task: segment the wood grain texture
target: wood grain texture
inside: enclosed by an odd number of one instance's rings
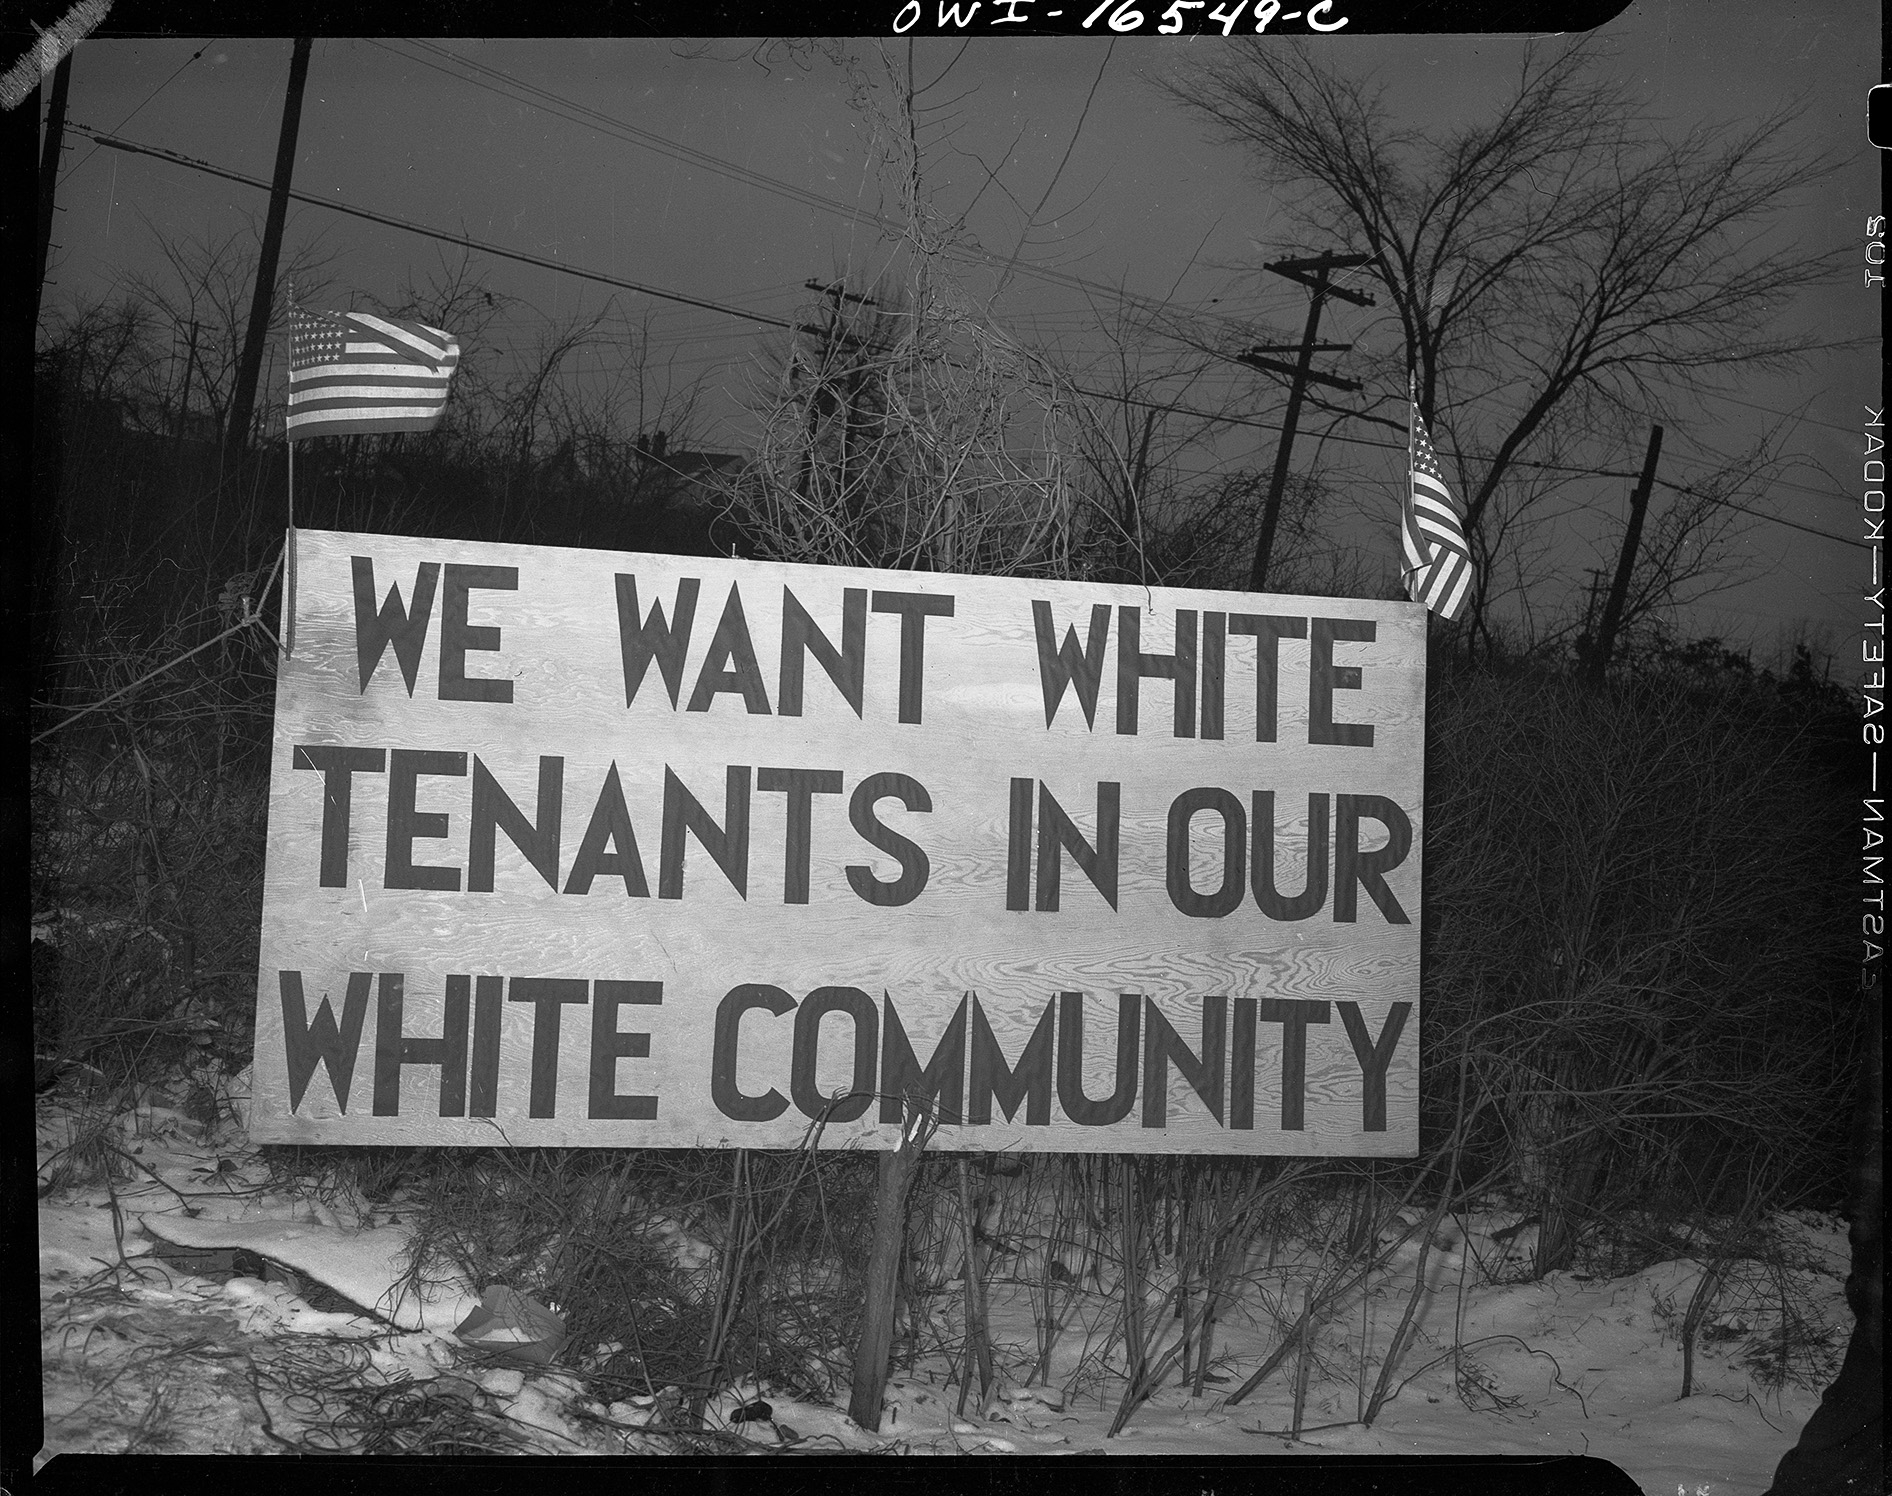
[[[873,1007],[876,1087],[891,1006],[923,1067],[963,1002],[969,1056],[972,994],[1009,1067],[1062,993],[1083,993],[1082,1090],[1093,1101],[1114,1091],[1120,994],[1148,999],[1198,1063],[1208,1015],[1221,998],[1220,1121],[1172,1055],[1159,1126],[1146,1125],[1141,1030],[1133,1106],[1120,1122],[1084,1126],[1064,1114],[1053,1038],[1050,1118],[942,1127],[937,1148],[1406,1156],[1416,1149],[1425,618],[1412,604],[880,572],[299,531],[294,657],[280,662],[256,1041],[254,1129],[260,1140],[359,1143],[782,1147],[797,1145],[816,1122],[793,1102],[767,1121],[732,1118],[713,1100],[718,1008],[745,983],[779,989],[797,1008],[746,1011],[725,1065],[741,1095],[792,1097],[799,1007],[818,988],[857,988]],[[1120,608],[1136,608],[1143,656],[1175,650],[1178,610],[1369,621],[1375,638],[1332,645],[1331,718],[1372,727],[1371,747],[1310,743],[1312,644],[1280,640],[1275,742],[1256,742],[1256,639],[1227,636],[1222,739],[1173,735],[1174,682],[1141,678],[1137,734],[1117,731]],[[547,1004],[500,1000],[496,1116],[439,1116],[449,976],[662,983],[662,1003],[619,1007],[617,1058],[603,1060],[605,1092],[657,1097],[655,1119],[593,1118],[593,1001],[566,1005],[552,1054]],[[1099,845],[1098,784],[1118,784],[1116,908],[1060,850],[1057,910],[1043,909],[1037,842],[1029,845],[1030,908],[1008,909],[1008,802],[1015,777],[1047,790],[1088,847]],[[447,626],[448,586],[437,586],[409,692],[392,644],[362,687],[353,557],[371,560],[376,610],[396,585],[405,610],[420,566],[517,569],[517,588],[463,587],[464,617]],[[838,647],[848,587],[870,596],[858,716],[812,652],[804,662],[802,715],[779,716],[784,588]],[[674,707],[658,660],[627,705],[616,577],[635,576],[640,623],[657,601],[673,619],[682,578],[699,584]],[[1228,1125],[1242,1001],[1327,1004],[1325,1020],[1306,1022],[1303,1125],[1281,1128],[1284,1022],[1252,1021],[1253,1127]],[[1091,726],[1070,687],[1047,726],[1033,601],[1082,647],[1093,603],[1111,607]],[[344,1108],[329,1063],[286,1027],[282,972],[298,973],[316,1041],[343,1018],[351,973],[374,973]],[[1354,919],[1337,919],[1340,801],[1404,813],[1411,848],[1381,875],[1371,870],[1389,827],[1363,814]],[[1268,919],[1252,892],[1255,797],[1273,792],[1274,890],[1291,898],[1324,869],[1327,895],[1306,919]],[[825,1095],[854,1083],[852,1018],[835,1012],[803,1034],[803,1067]],[[1404,1017],[1384,1070],[1385,1128],[1365,1130],[1369,1082],[1339,1006],[1350,1002],[1373,1038]],[[951,598],[953,614],[924,619],[923,675],[904,684],[922,720],[902,722],[903,597]],[[297,750],[380,749],[385,768],[348,775],[348,832],[342,841],[330,773],[297,765]],[[857,1120],[824,1123],[825,1144],[886,1148],[899,1138],[873,1103]],[[628,822],[636,846],[614,832],[585,892],[567,891],[589,828]],[[900,881],[905,845],[924,852],[926,881],[909,903],[870,903],[860,892]],[[1217,918],[1177,908],[1175,857],[1197,896],[1240,886],[1240,901]],[[831,771],[840,792],[821,792],[763,788],[763,769]],[[863,810],[855,791],[876,774],[924,787],[927,811],[883,794]],[[380,974],[402,974],[401,1050],[380,1028]],[[442,679],[508,682],[511,702],[442,699]],[[415,753],[463,755],[464,773],[410,773],[404,802],[397,764]],[[1171,805],[1191,788],[1225,791],[1191,819],[1172,854]],[[452,889],[392,886],[391,855],[458,884]],[[542,758],[560,761],[555,840],[538,802]],[[535,1047],[557,1097],[554,1116],[530,1116]],[[508,800],[477,833],[474,781],[483,774]],[[730,766],[745,770],[733,803],[747,832],[721,848],[742,888],[712,855],[731,826]],[[377,1056],[398,1082],[398,1113],[373,1114]],[[469,887],[481,835],[491,835],[492,889]],[[1309,796],[1323,797],[1327,836],[1309,857]],[[1240,817],[1239,869],[1226,868],[1224,813]],[[552,882],[516,843],[542,834]],[[444,661],[442,631],[479,645]],[[755,669],[729,621],[733,588]],[[293,1107],[295,1055],[312,1074]],[[1370,883],[1409,921],[1387,918]]]

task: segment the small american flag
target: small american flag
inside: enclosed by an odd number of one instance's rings
[[[438,422],[445,407],[449,382],[460,355],[459,342],[449,333],[417,322],[362,313],[313,312],[295,308],[290,317],[291,344],[287,433],[290,441],[313,436],[430,431]]]
[[[1419,410],[1415,381],[1410,400],[1409,482],[1402,510],[1402,537],[1405,562],[1403,573],[1409,595],[1449,621],[1458,618],[1471,588],[1473,570],[1461,510],[1444,479],[1439,460]]]

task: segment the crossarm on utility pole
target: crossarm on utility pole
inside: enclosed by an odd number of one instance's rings
[[[1319,344],[1316,339],[1323,302],[1330,293],[1359,305],[1373,305],[1372,296],[1330,284],[1333,271],[1368,263],[1370,256],[1327,254],[1308,259],[1276,261],[1263,268],[1309,287],[1312,293],[1305,327],[1293,369],[1258,355],[1283,349],[1257,347],[1240,356],[1239,361],[1258,368],[1291,374],[1292,382],[1249,579],[1250,591],[1264,591],[1294,437],[1306,386],[1314,381],[1347,391],[1358,391],[1359,383],[1312,371],[1311,362],[1315,351],[1347,351],[1351,344]]]

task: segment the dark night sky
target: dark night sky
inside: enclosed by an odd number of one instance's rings
[[[657,39],[410,42],[321,38],[314,48],[296,166],[297,189],[740,310],[793,321],[813,276],[867,286],[887,261],[880,230],[844,211],[884,207],[868,153],[869,127],[831,64],[756,57],[744,41],[686,44]],[[915,70],[945,104],[928,178],[943,206],[965,208],[976,243],[1022,264],[990,308],[997,321],[1028,339],[1088,348],[1112,287],[1298,335],[1304,297],[1258,264],[1297,249],[1237,150],[1213,143],[1150,82],[1215,51],[1216,39],[1013,38],[915,41]],[[1864,94],[1878,76],[1874,7],[1838,0],[1794,6],[1681,0],[1636,5],[1602,28],[1619,68],[1675,126],[1747,117],[1798,98],[1797,138],[1807,151],[1841,150],[1845,169],[1807,193],[1791,226],[1810,243],[1860,246],[1866,214],[1879,211],[1879,162],[1864,140]],[[272,172],[290,45],[286,38],[89,39],[75,54],[69,119],[266,180]],[[74,134],[66,141],[48,311],[108,295],[128,274],[163,275],[158,241],[213,241],[261,221],[262,193],[172,164],[102,148]],[[1861,406],[1881,404],[1877,347],[1820,357],[1795,380],[1757,380],[1670,426],[1663,474],[1681,482],[1747,442],[1758,425],[1805,407],[1785,444],[1800,460],[1744,503],[1842,536],[1857,537]],[[490,289],[517,300],[490,333],[498,350],[529,351],[556,325],[614,303],[633,322],[649,314],[655,382],[703,380],[697,444],[742,448],[735,398],[776,333],[754,323],[476,254],[469,267]],[[1690,630],[1753,643],[1764,658],[1801,626],[1852,658],[1868,552],[1756,520],[1737,545],[1759,574],[1690,615]],[[1340,37],[1317,42],[1381,73],[1400,112],[1421,127],[1479,110],[1517,71],[1523,37]],[[391,303],[462,252],[415,235],[295,204],[286,243],[324,256],[318,304]],[[1828,338],[1878,336],[1881,301],[1850,260],[1841,276],[1799,298],[1793,316]],[[1391,514],[1404,451],[1325,449],[1360,490],[1360,534],[1396,547]],[[1620,522],[1629,483],[1601,478],[1564,541],[1570,577],[1609,559],[1587,539]],[[1384,353],[1397,345],[1383,314],[1337,306],[1322,335]],[[1204,458],[1254,466],[1272,458],[1272,435],[1247,429]],[[594,392],[627,375],[622,348],[588,351],[575,367]],[[1280,390],[1231,365],[1221,378],[1252,386],[1255,417],[1278,420]],[[1588,454],[1598,467],[1635,469],[1639,445]],[[1095,283],[1089,293],[1024,272],[1045,266]],[[967,271],[983,297],[991,274]],[[735,175],[689,153],[735,163]]]

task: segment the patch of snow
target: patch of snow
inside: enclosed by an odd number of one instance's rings
[[[312,1277],[401,1327],[449,1333],[479,1304],[479,1296],[458,1276],[444,1275],[413,1287],[404,1282],[410,1234],[404,1227],[392,1226],[350,1231],[338,1225],[278,1220],[223,1221],[150,1211],[140,1218],[145,1231],[175,1245],[202,1249],[244,1248]]]
[[[751,1380],[719,1390],[706,1421],[766,1452],[785,1448],[952,1454],[1116,1453],[1138,1455],[1577,1453],[1614,1461],[1651,1495],[1759,1496],[1819,1400],[1820,1388],[1762,1378],[1753,1357],[1783,1330],[1783,1288],[1799,1335],[1829,1335],[1835,1361],[1851,1328],[1841,1290],[1849,1258],[1843,1221],[1803,1211],[1775,1222],[1785,1267],[1734,1263],[1694,1349],[1695,1395],[1681,1400],[1681,1322],[1704,1268],[1685,1256],[1612,1281],[1563,1272],[1525,1282],[1530,1228],[1497,1240],[1522,1218],[1501,1202],[1437,1222],[1412,1341],[1387,1383],[1388,1397],[1370,1428],[1360,1418],[1408,1302],[1426,1214],[1412,1211],[1390,1268],[1329,1306],[1312,1336],[1299,1439],[1292,1437],[1299,1357],[1292,1355],[1238,1405],[1225,1400],[1278,1346],[1299,1315],[1305,1288],[1338,1268],[1336,1256],[1293,1241],[1261,1243],[1215,1325],[1210,1381],[1197,1397],[1175,1367],[1114,1438],[1107,1434],[1125,1391],[1116,1266],[1090,1244],[1053,1237],[1050,1222],[987,1205],[982,1224],[1014,1245],[986,1296],[997,1376],[986,1402],[961,1398],[942,1357],[924,1357],[889,1382],[879,1431],[861,1429],[838,1406]],[[439,1282],[420,1300],[398,1298],[409,1235],[401,1226],[361,1227],[351,1211],[268,1193],[266,1173],[239,1139],[181,1125],[175,1107],[155,1096],[112,1137],[138,1164],[111,1186],[79,1183],[42,1199],[39,1211],[45,1413],[54,1449],[262,1452],[276,1447],[260,1432],[255,1392],[236,1371],[244,1356],[335,1354],[336,1373],[372,1383],[439,1380],[538,1452],[677,1451],[674,1439],[649,1433],[679,1396],[594,1402],[576,1371],[481,1366],[449,1334],[479,1301],[469,1283]],[[193,1249],[244,1248],[397,1320],[400,1333],[357,1315],[317,1312],[285,1284],[237,1278],[221,1284],[152,1258],[153,1236]],[[653,1237],[680,1268],[713,1270],[715,1249],[677,1215],[660,1213]],[[84,1132],[55,1110],[40,1111],[41,1162]],[[958,1290],[917,1306],[920,1325],[957,1324]],[[156,1350],[201,1344],[219,1347],[218,1358],[165,1361]],[[827,1265],[803,1264],[811,1291],[834,1292]],[[1167,1317],[1146,1327],[1158,1351],[1180,1331]],[[761,1399],[771,1416],[730,1423],[730,1414]],[[1158,1264],[1150,1303],[1160,1303],[1172,1267]]]

